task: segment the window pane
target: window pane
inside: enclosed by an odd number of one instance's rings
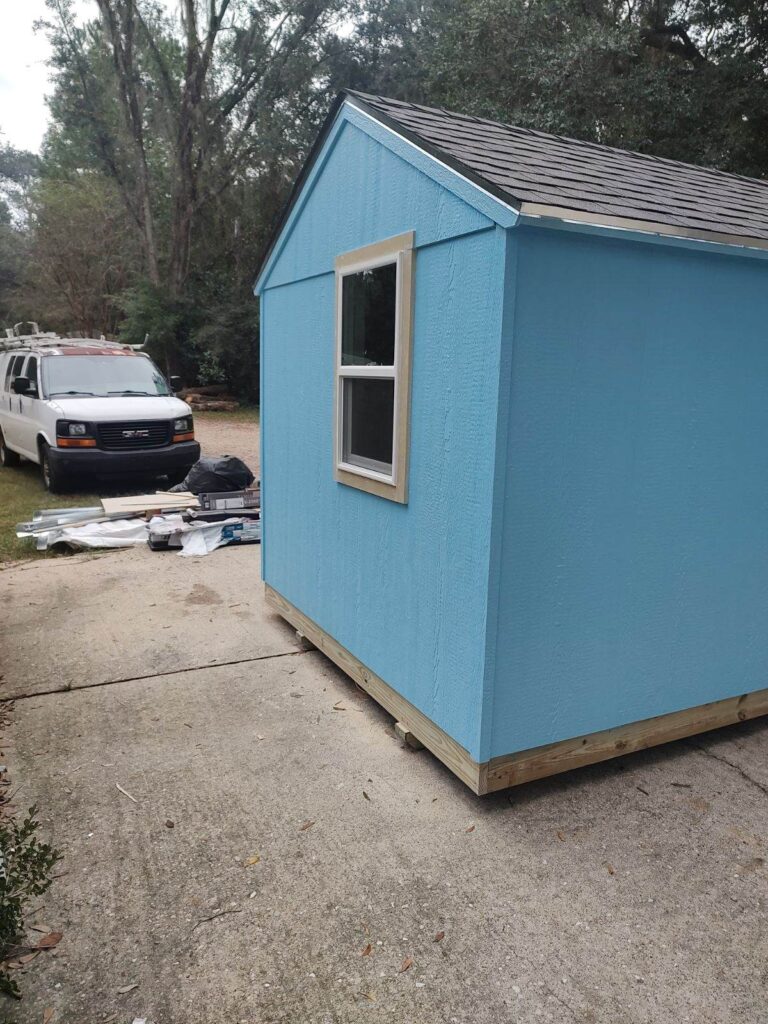
[[[343,378],[343,393],[342,458],[344,462],[384,473],[392,472],[394,398],[394,379]]]
[[[397,271],[396,263],[344,276],[342,283],[342,364],[347,365],[370,365],[393,366],[395,346],[396,284]]]

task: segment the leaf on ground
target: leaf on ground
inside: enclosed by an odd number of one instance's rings
[[[364,957],[370,956],[372,952],[373,948],[371,943],[368,943],[365,947],[361,952],[360,955]]]
[[[399,969],[398,973],[403,973],[410,969],[413,965],[414,961],[412,957],[408,956],[403,960]]]
[[[312,828],[315,822],[311,820],[306,820],[301,826],[299,831],[306,831]]]
[[[49,1024],[53,1020],[54,1014],[54,1008],[46,1008],[43,1013],[43,1019],[42,1017],[43,1024]]]
[[[445,931],[438,931],[434,937],[432,942],[438,943],[442,941],[445,936]]]
[[[336,711],[347,711],[346,707],[345,707],[341,705],[341,701],[338,701],[337,703],[333,705],[333,710]]]
[[[30,926],[31,930],[39,932],[46,934],[51,931],[51,927],[44,924],[34,924]]]
[[[362,791],[362,792],[364,799],[370,802],[371,798],[365,790]]]
[[[371,991],[363,993],[364,998],[371,1002],[376,1002],[376,994],[374,991]]]
[[[613,866],[610,862],[606,862],[605,865],[609,875],[615,875],[615,870]]]
[[[474,831],[476,826],[473,823],[472,825],[466,828],[465,831],[466,833],[470,833]]]
[[[19,958],[19,963],[26,964],[34,960],[39,954],[40,950],[35,951],[27,954]]]
[[[246,867],[255,865],[259,863],[261,859],[259,854],[257,853],[248,858],[243,862]]]
[[[52,948],[58,944],[63,937],[63,933],[59,932],[50,932],[39,940],[37,947],[39,949],[45,949]]]
[[[126,994],[132,991],[138,987],[138,983],[131,983],[131,984],[124,986],[118,988],[116,993],[121,995]]]
[[[558,839],[562,842],[566,842],[566,838],[562,830],[558,830],[556,834]]]

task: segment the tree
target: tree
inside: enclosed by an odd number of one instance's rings
[[[26,238],[23,228],[22,206],[24,191],[38,172],[38,160],[33,154],[16,149],[8,144],[0,145],[0,320],[5,321],[9,326],[13,323],[14,295],[21,277],[25,254]]]
[[[768,25],[761,0],[532,0],[392,0],[374,0],[355,31],[350,60],[336,68],[336,82],[351,76],[357,87],[552,132],[756,176],[768,174]],[[392,83],[392,69],[407,69]]]
[[[97,337],[102,333],[115,334],[122,317],[121,295],[135,279],[140,263],[138,246],[114,187],[108,180],[93,172],[86,172],[71,181],[45,179],[36,184],[29,192],[24,272],[15,293],[16,309],[26,316],[59,331]]]

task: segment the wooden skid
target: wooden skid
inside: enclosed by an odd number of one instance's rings
[[[606,730],[494,758],[481,764],[473,760],[468,752],[433,722],[270,586],[265,584],[266,602],[366,691],[416,738],[478,795],[482,795],[704,732],[768,714],[768,688]]]

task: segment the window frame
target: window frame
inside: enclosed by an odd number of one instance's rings
[[[410,231],[340,255],[335,260],[335,328],[333,453],[334,475],[337,482],[404,504],[407,498],[413,319],[414,231]],[[391,264],[396,266],[394,363],[391,367],[344,365],[342,359],[343,282],[347,276]],[[394,380],[392,455],[392,472],[384,473],[375,468],[344,462],[344,379],[361,379]]]

